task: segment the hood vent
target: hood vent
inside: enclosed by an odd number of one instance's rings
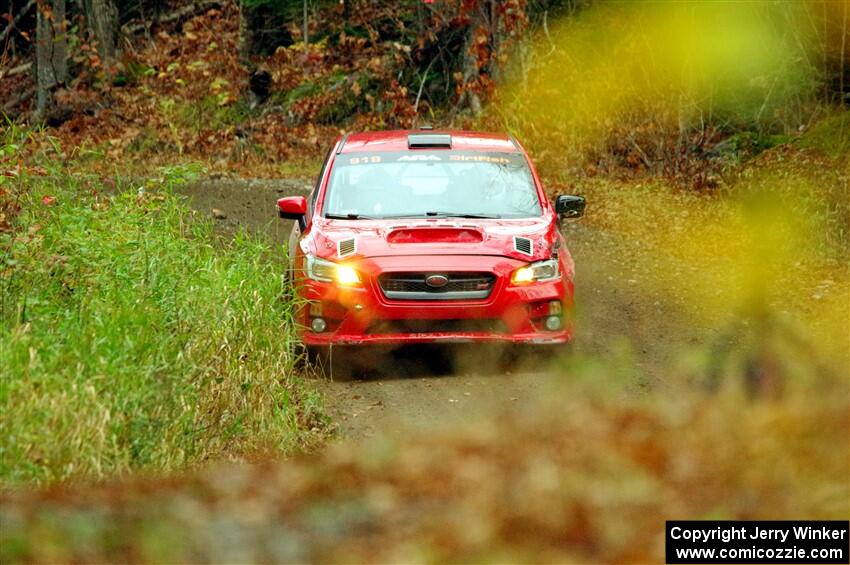
[[[392,230],[387,236],[387,242],[392,243],[481,243],[484,239],[482,232],[476,229],[472,228],[438,227],[416,227],[412,228],[401,228]]]
[[[341,240],[337,244],[338,257],[342,258],[343,257],[354,254],[356,251],[356,239],[350,238],[351,239]]]
[[[514,248],[517,252],[532,256],[533,245],[531,240],[527,238],[515,236],[514,239]]]

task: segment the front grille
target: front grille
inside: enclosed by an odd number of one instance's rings
[[[385,296],[390,299],[409,300],[459,300],[482,299],[487,298],[492,290],[496,277],[491,273],[433,273],[419,272],[417,273],[386,273],[379,276],[378,281]],[[436,275],[446,279],[444,286],[434,286],[425,281]]]
[[[500,319],[474,318],[472,319],[453,319],[415,320],[411,319],[395,320],[382,320],[373,324],[367,328],[366,333],[370,335],[418,333],[506,333],[506,328]]]

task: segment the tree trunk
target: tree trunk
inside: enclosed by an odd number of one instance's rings
[[[481,23],[481,18],[477,9],[468,26],[463,50],[462,67],[462,74],[463,88],[459,102],[460,108],[469,108],[473,114],[478,115],[482,109],[482,103],[479,95],[474,89],[473,84],[477,81],[480,71],[475,51],[475,35],[478,28]]]
[[[305,49],[309,43],[308,28],[308,9],[307,0],[303,0],[302,4],[303,20],[303,30],[302,32]]]
[[[118,30],[118,12],[113,0],[85,0],[87,24],[97,43],[98,53],[104,67],[110,70],[114,68],[116,61],[116,50]]]
[[[32,119],[38,123],[44,119],[52,103],[52,91],[56,83],[56,78],[53,66],[53,49],[54,41],[52,20],[53,16],[48,0],[37,0],[36,46],[36,62],[37,96],[36,109]]]
[[[58,84],[65,84],[68,79],[67,52],[67,38],[66,4],[65,0],[53,0],[53,19],[52,23],[53,33],[52,65],[55,79]]]
[[[504,19],[499,16],[497,3],[492,0],[488,0],[488,20],[490,35],[490,49],[491,55],[489,65],[491,79],[497,82],[501,81],[503,74],[503,70],[499,58],[502,53],[503,45],[505,41],[506,32]]]
[[[250,23],[250,18],[249,14],[250,10],[245,4],[244,0],[239,2],[239,18],[238,41],[238,58],[242,64],[247,64],[253,51],[253,36]]]

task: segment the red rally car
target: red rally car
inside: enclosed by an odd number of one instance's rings
[[[279,217],[297,220],[290,239],[290,258],[295,289],[305,303],[298,313],[303,343],[321,351],[321,346],[491,341],[538,344],[561,344],[571,340],[574,264],[559,228],[561,218],[582,216],[585,205],[583,197],[563,195],[550,204],[525,150],[513,137],[475,132],[422,130],[361,133],[343,136],[329,152],[310,198],[295,196],[278,199]]]

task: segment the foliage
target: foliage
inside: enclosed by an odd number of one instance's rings
[[[242,8],[277,14],[273,20],[247,19],[262,36],[270,25],[289,39],[245,58],[240,56],[240,10],[232,1],[172,24],[154,24],[150,39],[140,37],[125,52],[114,77],[105,72],[92,45],[73,41],[74,80],[56,92],[56,135],[67,145],[103,150],[112,158],[130,157],[136,162],[170,164],[184,156],[201,161],[214,172],[238,171],[272,177],[294,164],[315,162],[342,131],[415,127],[423,122],[465,127],[473,125],[464,109],[484,101],[487,118],[474,124],[496,130],[510,130],[527,143],[542,167],[568,165],[573,174],[651,174],[702,190],[720,187],[726,174],[752,155],[789,140],[821,114],[825,102],[840,97],[823,91],[845,88],[840,69],[850,57],[842,57],[842,2],[671,5],[667,3],[615,4],[539,0],[402,2],[316,1],[308,2],[308,44],[303,43],[301,1],[249,0]],[[19,74],[0,83],[0,98],[26,89]],[[256,71],[271,83],[258,94],[251,92],[251,78]]]
[[[419,0],[399,2],[311,2],[308,11],[309,43],[293,40],[302,36],[301,2],[257,0],[245,3],[244,10],[272,10],[279,19],[255,21],[256,33],[265,34],[267,26],[281,26],[291,40],[246,61],[240,58],[240,11],[232,1],[175,25],[154,26],[152,41],[141,38],[123,56],[114,75],[104,71],[93,46],[83,43],[73,49],[75,79],[55,92],[57,108],[51,125],[59,126],[53,133],[69,146],[97,147],[108,142],[111,157],[131,156],[169,163],[174,153],[192,156],[217,169],[273,170],[274,161],[320,157],[342,126],[347,129],[402,128],[455,115],[471,93],[485,101],[494,92],[498,72],[527,24],[526,0],[471,0],[426,4]],[[255,70],[271,76],[270,96],[257,100],[249,90],[249,78]],[[209,112],[211,104],[223,111],[236,108],[225,120]],[[197,107],[193,120],[182,119],[182,107]],[[160,130],[159,140],[151,140],[150,132]],[[25,114],[26,102],[15,113]],[[0,83],[0,96],[8,94]]]
[[[611,384],[611,364],[575,362],[533,409],[410,439],[379,438],[357,446],[337,445],[315,458],[250,466],[221,466],[165,483],[143,479],[70,489],[9,494],[0,499],[0,558],[5,562],[109,561],[432,562],[662,562],[664,522],[673,515],[699,519],[768,519],[793,515],[797,519],[842,519],[847,516],[848,406],[845,387],[836,383],[776,402],[749,402],[733,391],[707,396],[690,388],[636,397]],[[821,400],[813,412],[811,392]],[[631,362],[620,360],[627,372]]]
[[[796,142],[798,146],[805,149],[812,149],[833,157],[846,164],[850,158],[850,111],[843,111],[824,118],[819,121]]]
[[[192,177],[197,170],[187,166],[161,170],[158,177],[147,181],[71,176],[56,162],[21,167],[0,180],[0,187],[21,209],[0,239],[0,477],[4,483],[40,482],[84,476],[100,477],[133,469],[175,470],[210,459],[298,449],[318,441],[324,427],[316,393],[307,392],[294,372],[292,301],[284,301],[279,264],[266,243],[241,234],[231,243],[215,243],[209,221],[191,214],[174,190]],[[18,142],[7,135],[3,152],[14,159]]]
[[[742,131],[750,132],[752,153],[781,141],[772,135],[793,135],[820,113],[825,76],[818,63],[825,39],[812,32],[809,24],[821,16],[814,5],[757,2],[753,3],[641,4],[598,4],[556,24],[537,37],[534,46],[520,55],[493,111],[547,163],[557,163],[590,173],[630,170],[665,176],[699,189],[715,188],[728,163],[720,143]]]

